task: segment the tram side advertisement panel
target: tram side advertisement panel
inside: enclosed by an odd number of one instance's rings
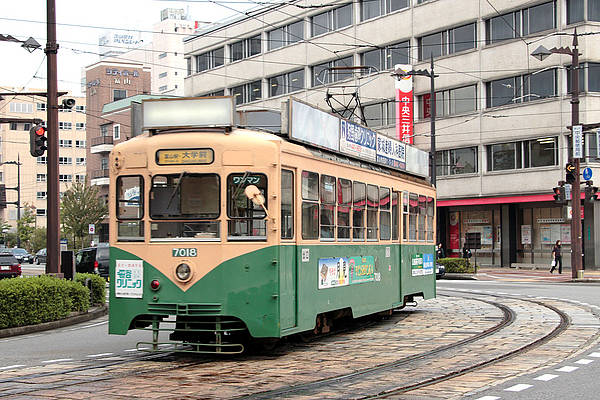
[[[414,278],[414,276],[418,276],[433,275],[433,270],[434,262],[433,253],[418,253],[411,256],[411,274]]]
[[[375,257],[371,256],[354,256],[352,257],[319,258],[318,263],[318,289],[324,289],[350,285],[381,280],[381,275],[377,270]]]

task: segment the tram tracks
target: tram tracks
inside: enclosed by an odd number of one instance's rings
[[[361,387],[366,393],[361,393],[359,389],[355,391],[347,391],[348,386],[352,387],[356,381],[373,381],[375,386],[379,383],[387,381],[386,376],[404,368],[406,373],[411,374],[410,365],[417,363],[424,364],[431,364],[435,357],[445,354],[451,355],[462,350],[468,351],[468,346],[495,335],[514,323],[517,316],[516,312],[506,305],[493,301],[480,298],[475,299],[501,309],[503,315],[500,321],[490,328],[456,342],[435,348],[429,351],[405,357],[395,361],[382,364],[350,373],[316,381],[281,388],[240,397],[238,399],[263,399],[302,396],[310,396],[321,397],[320,394],[326,393],[327,398],[335,398],[338,392],[341,398],[375,399],[393,397],[413,390],[422,388],[460,376],[492,365],[499,362],[524,353],[551,340],[569,327],[569,316],[554,306],[539,301],[528,299],[519,299],[549,309],[559,316],[559,323],[548,333],[534,340],[505,353],[433,376],[425,376],[399,386],[394,384],[383,390]],[[513,298],[508,296],[484,294],[489,297]],[[466,297],[454,293],[454,297]],[[470,295],[478,295],[477,292]]]

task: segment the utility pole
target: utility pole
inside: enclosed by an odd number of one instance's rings
[[[56,41],[56,0],[47,0],[47,42],[45,51],[47,58],[47,98],[48,144],[47,167],[48,178],[47,183],[47,210],[48,214],[47,235],[47,254],[46,273],[58,273],[60,260],[59,247],[60,228],[59,191],[58,146],[59,141],[58,134],[58,99],[57,76],[57,59],[58,45]]]
[[[21,165],[20,160],[20,155],[18,155],[17,160],[17,195],[17,247],[20,248],[21,246],[20,233],[19,229],[19,225],[21,217],[21,204],[20,193],[21,195],[20,186],[20,169]]]

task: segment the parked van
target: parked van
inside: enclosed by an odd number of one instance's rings
[[[84,248],[76,253],[76,272],[81,273],[94,273],[108,279],[109,274],[109,245],[100,243],[97,247]]]

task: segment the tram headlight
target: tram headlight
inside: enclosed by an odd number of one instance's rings
[[[191,269],[189,265],[185,263],[180,263],[176,268],[175,272],[178,279],[185,282],[186,281],[190,279],[192,270]]]

